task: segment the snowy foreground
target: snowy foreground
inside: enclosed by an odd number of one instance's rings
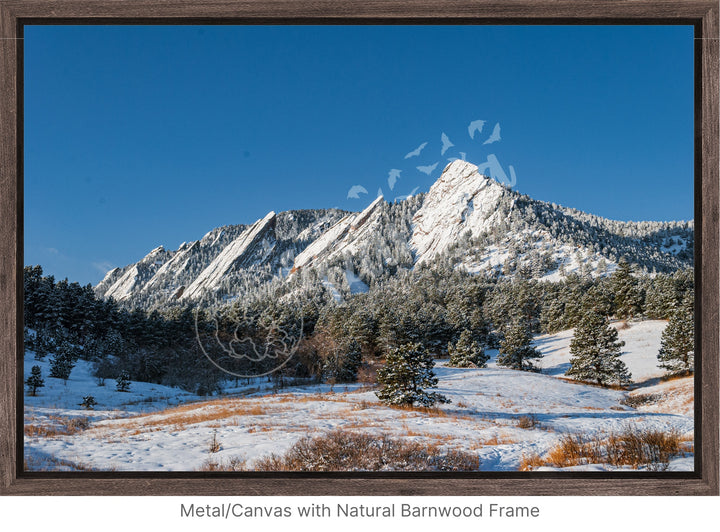
[[[569,367],[571,331],[537,337],[535,343],[544,354],[542,375],[499,368],[492,360],[487,369],[452,369],[439,362],[435,370],[439,380],[438,391],[453,401],[434,410],[388,408],[380,404],[373,390],[356,385],[330,387],[321,385],[287,389],[275,394],[266,382],[210,399],[198,397],[160,385],[132,382],[129,393],[116,392],[113,379],[99,387],[85,362],[79,361],[66,385],[59,379],[49,378],[49,362],[36,361],[30,352],[25,363],[26,379],[33,365],[40,365],[46,383],[35,398],[25,393],[25,463],[28,470],[192,471],[207,468],[209,463],[222,464],[242,462],[250,470],[255,459],[284,452],[303,436],[321,435],[335,429],[386,434],[474,453],[484,471],[517,471],[525,457],[545,455],[567,434],[606,435],[630,429],[676,431],[686,443],[688,452],[670,461],[668,471],[693,470],[693,378],[660,381],[663,371],[655,366],[664,321],[632,322],[618,333],[626,343],[623,358],[637,383],[629,390],[614,390],[571,382],[563,377]],[[592,464],[567,468],[575,470],[612,470],[608,464]],[[79,406],[85,395],[93,395],[98,404],[93,411]]]

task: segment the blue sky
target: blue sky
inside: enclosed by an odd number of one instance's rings
[[[136,261],[160,244],[172,249],[224,224],[251,223],[271,210],[335,207],[359,211],[375,198],[380,187],[387,199],[429,189],[449,157],[461,157],[480,165],[493,155],[509,178],[512,165],[516,178],[515,189],[531,196],[618,220],[672,220],[693,218],[693,43],[691,26],[461,26],[303,26],[145,26],[25,26],[25,264],[41,264],[46,273],[84,283],[97,283],[107,269]],[[485,120],[484,128],[471,139],[467,127],[474,120]],[[350,199],[347,192],[357,184],[369,192]],[[441,133],[455,145],[441,156]],[[484,144],[499,123],[501,141]],[[419,156],[405,159],[405,155],[427,141]],[[402,170],[391,191],[388,172]],[[416,169],[440,163],[429,176]]]

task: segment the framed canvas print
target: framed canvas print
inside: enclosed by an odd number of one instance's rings
[[[597,494],[718,494],[718,12],[714,2],[417,2],[23,2],[2,0],[2,288],[2,491],[14,494],[369,494],[382,495]]]

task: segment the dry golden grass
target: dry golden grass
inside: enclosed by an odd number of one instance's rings
[[[520,462],[519,471],[532,471],[546,464],[544,461],[538,454],[534,453],[535,454],[527,455],[523,454]]]
[[[517,443],[517,441],[505,434],[495,434],[489,438],[480,440],[480,446],[492,446]]]
[[[539,465],[548,465],[556,467],[569,467],[586,464],[605,463],[617,467],[628,466],[634,469],[644,467],[656,471],[661,471],[666,469],[671,458],[688,451],[681,446],[681,438],[677,432],[666,432],[654,430],[638,430],[629,428],[620,433],[615,433],[605,436],[583,437],[579,435],[565,435],[542,459],[538,456],[531,457],[535,468]]]
[[[154,427],[166,427],[172,425],[175,430],[183,430],[188,425],[224,420],[233,425],[239,425],[238,417],[255,416],[263,416],[281,412],[288,409],[257,404],[246,400],[235,400],[225,399],[203,403],[194,403],[190,405],[185,405],[150,414],[144,414],[113,424],[116,428],[139,429],[145,431],[158,429]]]
[[[428,416],[433,417],[447,417],[451,415],[449,413],[436,407],[429,407],[410,405],[387,405],[388,408],[395,410],[399,410],[409,412],[413,412],[422,413]]]
[[[362,419],[352,419],[343,424],[344,429],[352,430],[361,429],[372,429],[385,426],[382,422],[374,421],[370,419],[360,420]]]
[[[248,434],[249,433],[264,432],[268,432],[276,429],[275,428],[275,427],[268,425],[253,425],[247,429]]]
[[[45,425],[30,425],[26,424],[24,427],[24,435],[27,437],[48,438],[52,438],[68,434],[63,430],[58,427]]]
[[[661,379],[662,382],[668,382],[685,379],[686,379],[694,374],[691,372],[682,372],[684,373],[665,374]]]
[[[25,423],[24,428],[24,435],[28,437],[47,438],[52,438],[60,436],[72,435],[87,429],[90,425],[88,417],[71,418],[56,416],[48,416],[49,419],[55,422],[52,424],[47,423],[39,424]]]

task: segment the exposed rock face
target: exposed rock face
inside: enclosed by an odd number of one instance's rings
[[[216,290],[224,276],[231,269],[250,265],[255,261],[262,261],[265,255],[270,253],[275,244],[274,229],[276,218],[276,213],[272,211],[262,219],[255,222],[222,250],[220,254],[206,267],[189,287],[181,294],[180,299],[197,299],[205,293]]]
[[[499,220],[508,214],[500,209],[500,199],[511,193],[493,179],[480,175],[476,166],[461,160],[455,160],[447,166],[440,177],[432,186],[427,194],[421,207],[413,219],[413,233],[410,244],[418,263],[428,262],[444,251],[462,235],[469,231],[475,236],[497,224]]]

